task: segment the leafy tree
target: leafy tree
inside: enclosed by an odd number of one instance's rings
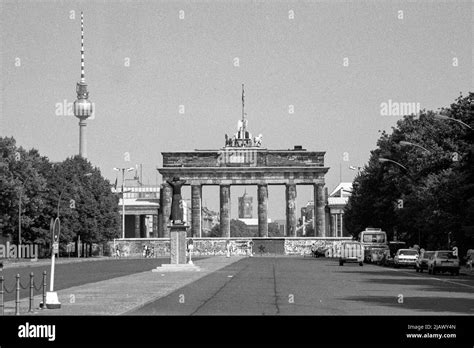
[[[371,152],[371,157],[361,173],[354,179],[353,192],[345,211],[345,224],[349,231],[354,235],[369,226],[380,227],[388,232],[390,238],[397,234],[398,238],[407,241],[410,245],[421,243],[422,247],[430,249],[448,247],[448,232],[452,240],[457,242],[462,252],[473,245],[474,215],[473,131],[457,122],[437,119],[432,111],[423,110],[418,118],[412,115],[398,121],[391,134],[383,132],[377,143],[377,148]],[[443,113],[449,117],[459,120],[473,127],[473,92],[466,97],[461,96],[448,108],[442,109]],[[380,163],[380,157],[391,159],[403,165],[406,170],[390,162]],[[403,207],[397,207],[399,200],[403,200]],[[409,142],[416,145],[402,143]]]
[[[47,158],[40,156],[37,150],[34,149],[27,151],[21,147],[16,147],[16,141],[12,138],[6,138],[0,137],[0,206],[1,232],[4,237],[11,237],[14,242],[18,243],[19,231],[19,223],[21,225],[21,235],[22,243],[41,243],[46,237],[44,231],[40,228],[44,219],[43,212],[48,202],[47,198],[48,194],[46,189],[47,181],[43,174],[50,164]],[[21,199],[21,222],[19,222],[20,201]]]
[[[102,177],[99,169],[94,167],[85,159],[79,156],[66,159],[64,162],[55,165],[56,178],[55,189],[58,199],[61,195],[59,212],[62,222],[62,237],[65,242],[75,241],[79,235],[82,242],[90,243],[102,242],[119,236],[120,217],[118,211],[118,198],[110,191],[110,182]]]
[[[3,237],[12,239],[18,244],[18,234],[20,202],[21,197],[21,215],[22,243],[34,243],[46,246],[51,242],[50,227],[50,221],[59,215],[61,222],[61,233],[60,237],[61,245],[76,240],[78,236],[86,243],[102,242],[117,237],[119,233],[120,217],[118,211],[118,198],[110,191],[110,182],[102,177],[99,169],[92,166],[90,162],[78,156],[69,158],[62,162],[53,164],[45,157],[41,156],[36,149],[26,150],[17,146],[14,138],[0,137],[0,232]]]
[[[251,237],[253,236],[248,227],[245,223],[239,220],[233,219],[231,219],[230,224],[230,236],[233,237]],[[221,235],[220,228],[220,224],[216,224],[211,230],[210,235],[210,237],[222,237]]]
[[[275,222],[272,222],[268,224],[268,236],[271,237],[281,237],[285,236],[281,233],[279,228],[279,224]]]

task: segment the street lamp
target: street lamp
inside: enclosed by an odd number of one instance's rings
[[[433,117],[440,120],[449,120],[457,122],[463,125],[464,126],[468,127],[469,129],[473,130],[473,128],[467,124],[462,121],[458,119],[441,114],[437,113],[436,113],[432,115],[434,116]]]
[[[408,173],[408,169],[406,167],[399,163],[390,159],[384,158],[382,158],[382,157],[378,159],[380,163],[390,162],[395,164],[406,170]]]
[[[349,166],[350,171],[351,170],[354,170],[355,171],[356,169],[359,176],[362,167],[358,166]]]
[[[134,170],[135,169],[131,167],[129,168],[113,168],[114,170],[119,172],[122,171],[122,183],[121,187],[122,199],[122,238],[125,238],[125,208],[124,189],[124,185],[125,171],[129,172]]]
[[[429,153],[431,153],[431,151],[422,146],[418,144],[407,141],[400,141],[399,144],[403,146],[414,146],[420,148],[425,151]]]
[[[22,184],[19,193],[19,212],[18,233],[18,239],[19,249],[18,249],[20,252],[21,248],[21,219],[22,201],[22,196],[24,188],[25,185],[28,180],[29,179],[25,179]],[[19,251],[18,253],[18,258],[20,258],[20,253]]]

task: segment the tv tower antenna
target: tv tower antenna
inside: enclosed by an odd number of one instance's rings
[[[79,120],[79,155],[84,158],[88,157],[87,156],[86,121],[93,113],[93,105],[88,99],[89,94],[85,80],[85,70],[84,47],[84,16],[82,11],[81,14],[81,75],[80,82],[77,83],[76,88],[77,99],[74,103],[74,114]]]

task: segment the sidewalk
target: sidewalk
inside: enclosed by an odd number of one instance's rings
[[[62,308],[54,310],[39,310],[39,304],[42,300],[42,296],[35,296],[34,305],[35,309],[32,313],[28,313],[28,298],[22,298],[20,305],[20,315],[116,315],[125,314],[135,308],[143,305],[148,302],[164,297],[178,289],[244,258],[235,256],[230,258],[216,256],[196,261],[194,263],[202,269],[198,272],[194,271],[188,272],[173,272],[165,273],[148,271],[79,286],[58,291],[58,296]],[[14,315],[15,301],[5,302],[5,315]]]
[[[51,258],[45,258],[43,259],[22,259],[18,260],[14,259],[6,259],[0,260],[3,264],[4,269],[24,267],[33,267],[38,266],[51,265]],[[67,257],[55,258],[55,264],[63,264],[79,262],[97,261],[110,260],[114,259],[114,257],[104,256],[97,256],[93,257],[82,258],[72,257],[71,258]]]

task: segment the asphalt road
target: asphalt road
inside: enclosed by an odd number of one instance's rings
[[[255,257],[241,260],[207,276],[164,297],[128,313],[132,315],[433,315],[437,314],[446,315],[474,315],[474,271],[468,275],[464,269],[460,276],[419,274],[412,269],[395,269],[372,265],[345,264],[341,268],[336,260],[295,257]]]
[[[156,258],[138,259],[122,259],[96,260],[59,264],[55,264],[55,284],[54,289],[59,290],[81,285],[128,275],[149,270],[159,266],[163,263],[169,263],[169,258]],[[36,266],[32,265],[13,268],[6,268],[0,272],[0,276],[4,277],[7,290],[9,291],[15,287],[15,275],[20,274],[21,285],[24,287],[29,286],[29,281],[30,273],[34,272],[34,282],[37,289],[41,287],[43,271],[47,271],[47,291],[49,291],[50,273],[50,265],[46,265]],[[14,292],[12,293],[5,293],[5,302],[14,300]],[[29,296],[29,289],[25,290],[20,290],[20,299]],[[42,291],[35,291],[35,294],[40,294]]]

